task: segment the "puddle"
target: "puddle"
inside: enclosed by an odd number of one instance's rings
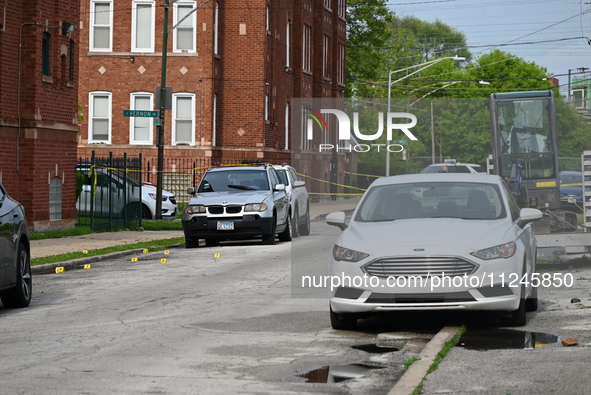
[[[381,347],[376,344],[372,343],[370,344],[366,344],[362,345],[352,346],[353,349],[355,349],[374,354],[381,354],[383,353],[399,351],[399,348],[395,347]]]
[[[468,330],[460,339],[457,346],[462,347],[467,349],[484,351],[488,350],[509,349],[532,349],[541,347],[553,343],[557,343],[560,339],[558,336],[546,333],[521,331],[505,329],[484,329],[482,330],[477,329],[473,330]]]
[[[348,365],[329,365],[300,374],[296,375],[296,377],[303,378],[308,383],[338,383],[343,381],[362,377],[369,371],[375,369],[380,369],[383,367],[375,366],[371,366],[360,364],[350,364]]]

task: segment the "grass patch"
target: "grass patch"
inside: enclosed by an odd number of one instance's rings
[[[407,369],[416,361],[422,359],[418,356],[414,356],[408,359],[403,362],[405,370],[409,370]]]
[[[142,225],[144,230],[158,231],[171,230],[182,230],[182,222],[177,220],[143,220]]]
[[[440,363],[453,347],[455,347],[459,341],[462,335],[466,332],[466,328],[464,324],[453,337],[453,338],[446,342],[442,348],[436,356],[433,362],[429,368],[427,374],[431,373],[437,369]],[[423,378],[420,383],[410,395],[417,395],[421,394],[424,384],[425,378]]]
[[[92,256],[102,255],[116,252],[127,251],[137,249],[147,249],[151,251],[155,251],[164,250],[171,245],[178,244],[183,244],[185,240],[183,237],[169,239],[157,240],[146,242],[122,245],[94,250],[89,250],[86,254],[81,251],[45,257],[31,259],[31,265],[33,266],[60,262]]]
[[[35,232],[37,231],[30,232],[30,240],[39,240],[53,238],[58,238],[84,235],[88,234],[93,233],[89,227],[77,227],[69,229],[50,231],[43,231]]]

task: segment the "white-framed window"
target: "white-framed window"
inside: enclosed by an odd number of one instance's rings
[[[303,104],[301,110],[300,108],[301,114],[301,125],[302,129],[300,134],[301,136],[301,149],[304,151],[310,151],[310,140],[308,140],[308,128],[314,128],[314,125],[309,115],[309,110],[307,109],[306,104]]]
[[[330,10],[331,8],[331,0],[324,0],[324,6],[325,8]]]
[[[214,55],[218,55],[219,53],[219,43],[218,45],[219,37],[219,3],[215,2],[214,19]]]
[[[89,47],[90,51],[104,52],[108,52],[112,51],[113,10],[113,2],[109,0],[91,0],[91,5],[89,37]]]
[[[130,144],[136,144],[153,145],[153,118],[145,117],[130,117]],[[153,93],[147,92],[132,92],[130,96],[130,110],[140,110],[153,111]]]
[[[289,103],[286,103],[285,110],[285,144],[284,149],[288,150],[289,148],[289,139],[290,141],[289,133],[290,117],[289,119],[290,113],[290,107]]]
[[[269,95],[267,94],[265,95],[264,110],[264,120],[267,121],[269,120]]]
[[[173,116],[172,123],[172,139],[173,145],[183,144],[194,145],[195,143],[195,95],[191,93],[177,93],[173,95],[173,105],[172,112]]]
[[[345,73],[346,75],[345,66],[345,59],[346,47],[344,43],[339,42],[338,45],[338,49],[337,72],[337,83],[340,85],[345,85]]]
[[[324,35],[323,40],[323,57],[322,61],[323,71],[323,77],[326,79],[330,79],[330,36],[326,35]]]
[[[89,92],[89,112],[88,135],[88,143],[103,143],[110,144],[111,142],[112,105],[112,96],[111,92],[101,91]]]
[[[268,5],[266,8],[266,31],[270,33],[270,8]]]
[[[132,6],[132,52],[154,52],[155,11],[155,6],[154,1],[146,0],[134,0]]]
[[[342,19],[346,19],[346,6],[345,1],[347,0],[338,0],[338,16]]]
[[[291,22],[289,19],[286,24],[286,39],[285,37],[286,43],[286,63],[285,67],[288,68],[292,67],[291,66],[290,59],[290,52],[291,48],[290,44],[291,28]]]
[[[212,115],[212,146],[216,146],[217,144],[217,94],[213,94]]]
[[[302,67],[304,72],[311,72],[311,68],[312,62],[311,63],[312,53],[312,26],[305,24],[303,26],[303,46],[302,44],[303,56],[302,55],[303,62]]]
[[[173,42],[174,46],[173,51],[178,52],[187,51],[192,53],[196,51],[196,12],[192,12],[187,18],[183,20],[177,28],[173,30],[174,37]],[[173,24],[175,25],[190,13],[194,9],[196,5],[194,1],[180,1],[175,3],[174,4],[174,20]]]

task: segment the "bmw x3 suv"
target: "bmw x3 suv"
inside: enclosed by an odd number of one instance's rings
[[[262,237],[263,244],[274,244],[277,234],[280,241],[290,241],[292,237],[291,216],[288,196],[285,187],[273,166],[267,164],[243,166],[211,168],[204,175],[197,189],[189,187],[186,192],[193,196],[183,211],[182,222],[187,248],[198,248],[200,239],[204,239],[207,246],[215,245],[224,240],[250,239]]]

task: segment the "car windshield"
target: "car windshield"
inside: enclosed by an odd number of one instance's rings
[[[365,222],[373,222],[420,218],[459,218],[469,220],[493,220],[506,217],[506,213],[501,193],[497,185],[491,184],[460,182],[424,182],[420,183],[412,183],[377,186],[369,189],[358,210],[354,221]]]
[[[244,190],[269,190],[269,184],[266,171],[262,170],[228,170],[226,171],[216,171],[207,173],[199,186],[198,193],[217,192]]]

